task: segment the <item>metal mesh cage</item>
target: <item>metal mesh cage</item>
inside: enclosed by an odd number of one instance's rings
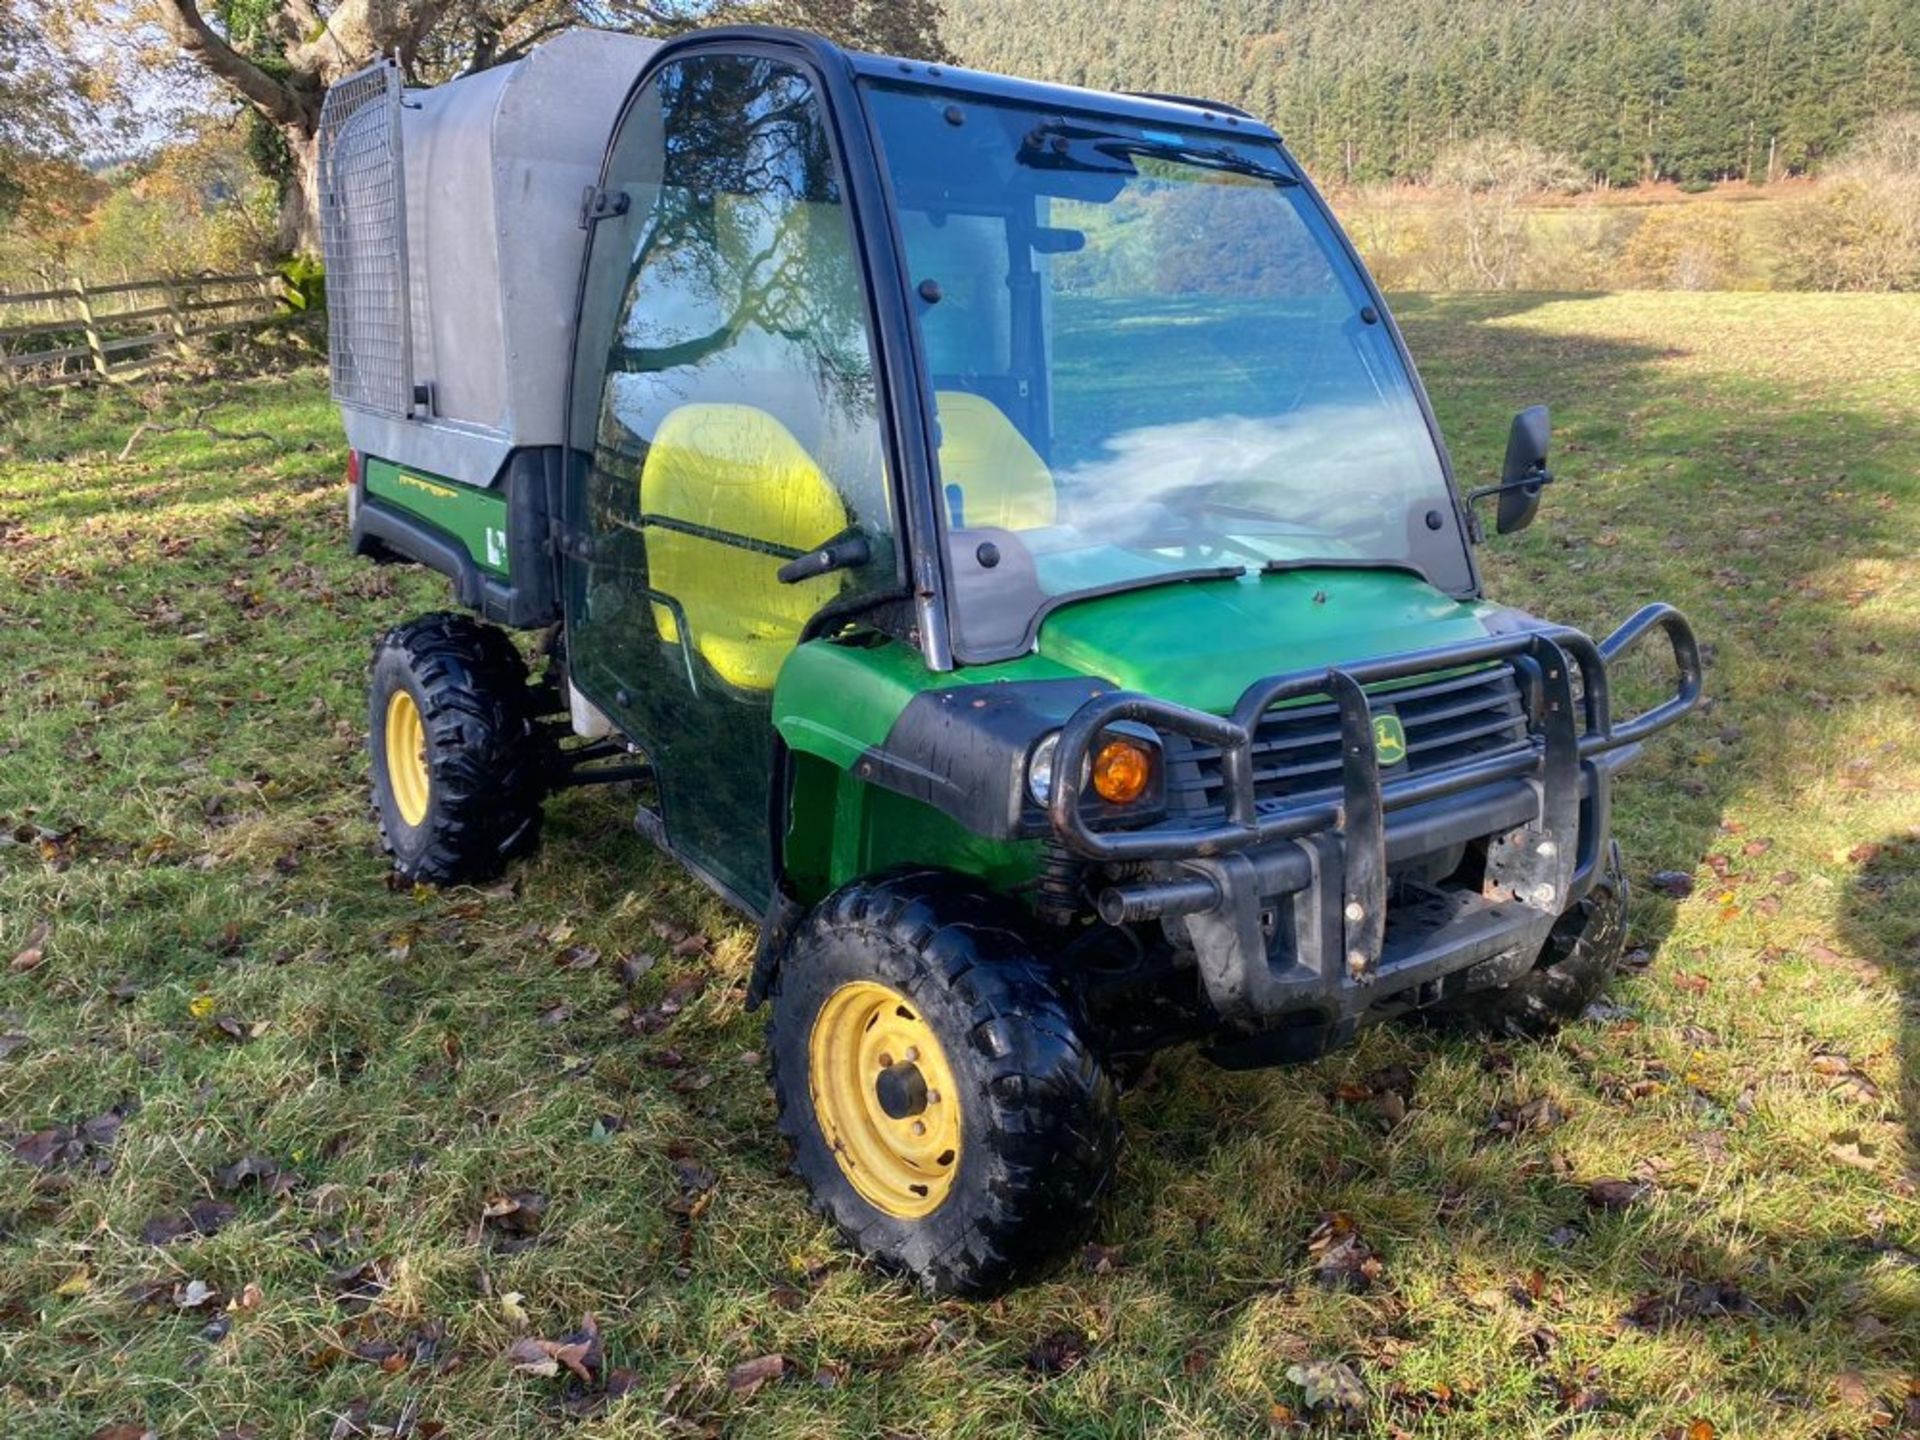
[[[401,79],[396,65],[384,60],[329,87],[319,126],[319,191],[327,305],[332,395],[338,402],[388,416],[405,417],[412,409],[412,390],[405,191],[400,125]]]

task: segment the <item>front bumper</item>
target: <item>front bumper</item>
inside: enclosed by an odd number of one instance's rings
[[[1060,732],[1048,816],[1063,847],[1124,876],[1099,893],[1099,914],[1112,925],[1159,920],[1194,953],[1209,1001],[1223,1019],[1244,1029],[1302,1023],[1321,1030],[1346,1030],[1367,1014],[1426,1004],[1456,991],[1503,983],[1531,967],[1556,920],[1587,892],[1608,840],[1610,777],[1647,739],[1694,708],[1702,694],[1702,664],[1693,631],[1677,609],[1656,603],[1642,609],[1601,643],[1567,627],[1543,628],[1259,680],[1224,718],[1125,691],[1098,697],[1081,706]],[[1442,768],[1383,781],[1367,686],[1501,662],[1515,668],[1528,712],[1525,744]],[[1080,805],[1089,756],[1103,729],[1122,721],[1141,722],[1219,749],[1225,785],[1224,818],[1127,830],[1095,829]],[[1274,707],[1318,695],[1336,703],[1342,754],[1338,786],[1280,801],[1259,798],[1252,755],[1260,720]],[[1673,696],[1626,722],[1612,720],[1608,667],[1658,629],[1667,636],[1677,671]],[[1391,908],[1392,872],[1402,861],[1482,837],[1487,841],[1484,881],[1478,890],[1403,885]]]

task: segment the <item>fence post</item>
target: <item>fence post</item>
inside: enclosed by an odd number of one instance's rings
[[[187,346],[187,338],[183,307],[182,283],[169,277],[163,292],[169,326],[173,336],[174,345],[177,352],[184,353]],[[192,292],[189,288],[186,293],[190,296]]]
[[[76,276],[71,279],[94,370],[103,378],[108,376],[108,362],[87,291],[83,280]]]
[[[252,265],[258,280],[261,296],[266,303],[268,316],[274,314],[280,299],[279,278],[278,272],[268,272],[261,262],[256,260]]]

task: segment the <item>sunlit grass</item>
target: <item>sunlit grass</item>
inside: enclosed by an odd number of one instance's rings
[[[0,1158],[0,1435],[62,1438],[129,1421],[172,1435],[328,1436],[341,1412],[456,1435],[533,1433],[584,1407],[581,1435],[1257,1435],[1304,1408],[1290,1365],[1343,1359],[1367,1386],[1376,1434],[1657,1436],[1700,1417],[1728,1437],[1887,1434],[1920,1367],[1920,1243],[1911,1124],[1920,1068],[1920,747],[1914,658],[1920,655],[1920,297],[1634,296],[1405,300],[1398,306],[1467,479],[1493,472],[1511,411],[1539,399],[1555,405],[1557,484],[1535,529],[1482,552],[1496,597],[1599,632],[1651,597],[1683,604],[1711,649],[1711,708],[1630,772],[1616,814],[1650,966],[1617,985],[1608,1010],[1546,1045],[1489,1047],[1390,1028],[1309,1069],[1231,1076],[1183,1053],[1163,1059],[1125,1104],[1130,1140],[1092,1259],[994,1305],[935,1304],[872,1277],[834,1245],[781,1170],[743,986],[752,934],[634,837],[621,796],[579,791],[554,802],[544,849],[488,891],[393,892],[364,812],[363,665],[379,628],[446,601],[443,581],[345,555],[342,443],[317,371],[159,394],[158,413],[276,434],[276,444],[155,435],[114,459],[144,411],[134,397],[69,394],[0,421],[0,1140],[128,1108],[113,1144],[60,1169]],[[557,1339],[596,1316],[619,1399],[511,1371],[502,1355],[521,1333]],[[1363,1294],[1320,1288],[1306,1240],[1328,1212],[1348,1214],[1384,1266]],[[1392,1063],[1415,1070],[1412,1104],[1397,1124],[1335,1090]],[[152,1219],[217,1196],[236,1210],[218,1234],[155,1247],[140,1237]],[[267,1156],[298,1178],[290,1193],[221,1192],[215,1172],[245,1155]],[[489,1201],[520,1190],[545,1197],[536,1244],[482,1218]],[[1545,1095],[1564,1118],[1545,1131],[1494,1136],[1494,1113]],[[1655,1188],[1623,1212],[1590,1209],[1589,1182],[1642,1177]],[[785,1377],[748,1395],[728,1388],[734,1364],[782,1353]],[[1645,884],[1661,869],[1692,873],[1693,895],[1677,904]],[[1085,1355],[1059,1375],[1031,1363],[1065,1334]],[[183,1309],[196,1279],[218,1298]]]

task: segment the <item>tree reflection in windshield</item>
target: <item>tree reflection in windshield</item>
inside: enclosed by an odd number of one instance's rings
[[[968,517],[989,511],[1030,517],[985,537],[1002,558],[991,576],[961,575],[953,630],[969,658],[1031,641],[1031,625],[1015,624],[1020,603],[1036,614],[1065,596],[1235,566],[1317,559],[1416,570],[1441,589],[1463,594],[1473,585],[1464,534],[1416,387],[1370,289],[1327,216],[1275,142],[1254,133],[1105,115],[1070,120],[999,99],[876,81],[868,94],[893,183],[912,280],[943,298],[918,310],[942,434],[940,463],[952,568],[979,550]],[[991,452],[1041,467],[1057,502],[987,506],[968,494],[984,483],[978,457]],[[970,629],[966,607],[979,604],[991,617]]]

